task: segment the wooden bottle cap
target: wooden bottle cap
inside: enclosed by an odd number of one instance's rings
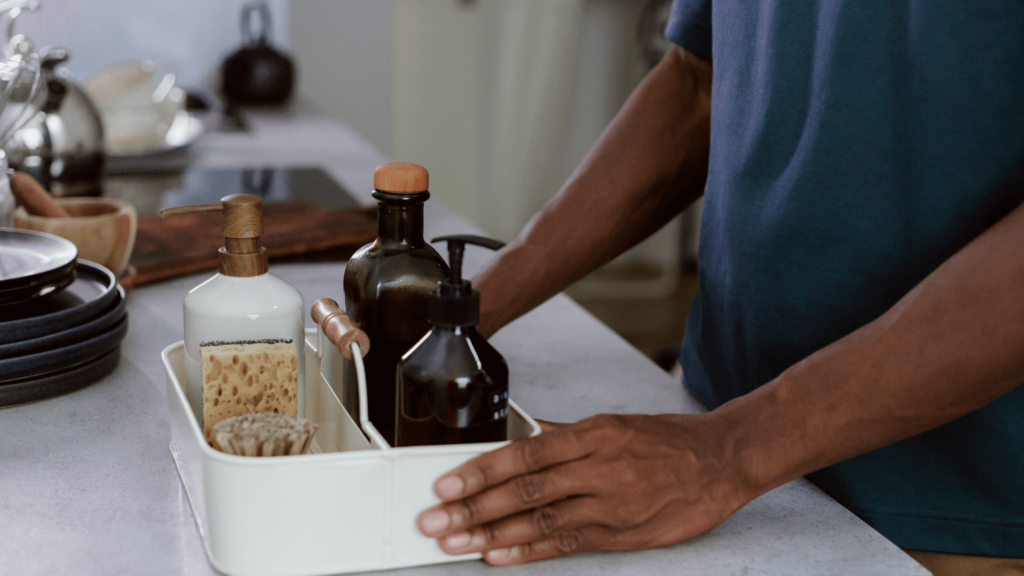
[[[370,341],[368,335],[358,327],[352,319],[343,311],[335,300],[328,298],[322,298],[312,305],[311,315],[315,323],[320,326],[327,338],[338,347],[339,351],[345,358],[352,360],[353,356],[350,345],[354,341],[359,344],[361,356],[365,357],[370,348]]]
[[[374,187],[381,192],[404,194],[412,194],[427,191],[429,186],[429,174],[425,168],[417,164],[400,162],[390,162],[378,166],[374,173]]]
[[[164,218],[187,214],[222,212],[222,231],[226,245],[218,250],[219,273],[227,276],[242,277],[258,276],[268,271],[267,250],[261,246],[260,238],[263,232],[262,221],[262,198],[247,194],[234,194],[222,198],[221,203],[178,207],[161,210],[160,215]]]

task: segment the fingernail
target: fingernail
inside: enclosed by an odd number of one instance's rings
[[[501,548],[489,551],[485,555],[487,560],[494,561],[499,561],[507,559],[510,555],[510,550],[507,548]]]
[[[471,538],[469,532],[462,532],[445,538],[445,544],[447,547],[457,549],[465,547],[470,543]]]
[[[444,498],[451,498],[457,496],[462,493],[464,486],[462,479],[457,476],[450,476],[440,480],[436,486],[436,491],[439,497]]]
[[[448,514],[441,510],[433,510],[422,515],[419,522],[421,530],[425,535],[430,536],[440,532],[447,528],[451,522]]]

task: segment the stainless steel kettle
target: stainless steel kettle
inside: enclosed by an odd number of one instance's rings
[[[70,71],[58,67],[71,56],[66,48],[52,45],[39,51],[38,58],[43,82],[48,92],[46,99],[36,114],[6,141],[1,143],[11,168],[31,174],[55,196],[99,195],[105,159],[103,125],[98,111],[84,91],[71,78]],[[32,42],[22,34],[15,34],[14,27],[19,16],[39,10],[41,6],[37,0],[8,0],[0,3],[0,13],[8,18],[4,54],[10,60],[34,59]]]
[[[40,63],[48,95],[39,112],[15,133],[4,145],[11,167],[30,174],[56,196],[98,196],[101,191],[101,181],[105,160],[103,127],[99,112],[84,91],[70,79],[70,73],[57,67],[69,58],[68,49],[61,47],[46,47],[40,53]]]

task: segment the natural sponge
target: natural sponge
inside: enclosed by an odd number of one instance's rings
[[[297,348],[291,341],[269,340],[225,343],[221,342],[201,343],[203,394],[203,428],[207,442],[213,445],[213,428],[219,421],[235,416],[255,412],[264,412],[297,415],[298,395],[297,362]]]
[[[307,450],[318,427],[315,423],[303,418],[283,414],[265,413],[257,414],[253,413],[222,420],[213,427],[214,448],[229,454],[245,456],[278,456],[302,454]]]

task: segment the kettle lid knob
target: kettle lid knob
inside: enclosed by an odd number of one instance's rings
[[[67,48],[63,46],[47,46],[40,50],[40,62],[43,69],[51,70],[58,65],[65,62],[70,58],[70,54]]]

